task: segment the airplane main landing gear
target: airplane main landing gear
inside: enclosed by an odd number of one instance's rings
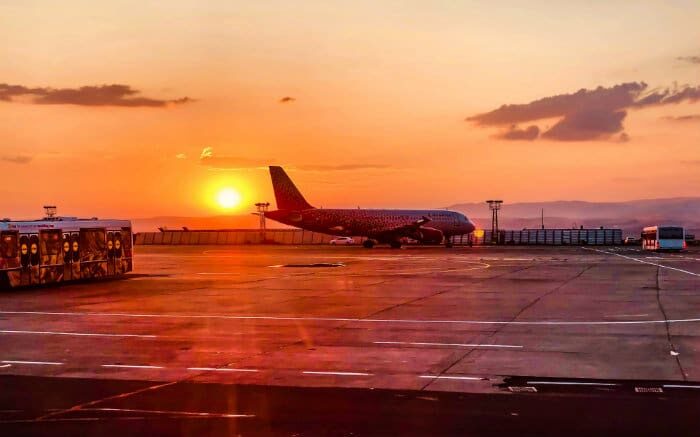
[[[395,240],[390,242],[390,247],[394,249],[399,249],[401,246],[402,245],[400,241],[397,241]]]
[[[453,243],[452,242],[449,238],[445,238],[445,243],[444,241],[445,248],[451,248],[453,247]]]
[[[368,239],[362,243],[363,247],[369,249],[373,248],[374,244],[375,244],[374,240]]]

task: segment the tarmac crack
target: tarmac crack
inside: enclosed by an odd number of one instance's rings
[[[657,271],[655,277],[656,281],[655,285],[656,291],[656,298],[659,309],[665,322],[666,333],[671,355],[673,356],[682,375],[684,381],[688,381],[688,376],[680,360],[680,355],[673,342],[670,323],[661,299],[661,292],[660,279],[661,267],[657,267]]]
[[[587,271],[591,269],[594,265],[588,265],[575,275],[554,288],[538,296],[524,306],[508,321],[497,328],[484,339],[484,341],[488,341],[497,335],[515,321],[526,311],[535,305],[543,299],[551,295],[573,281],[577,279]],[[460,362],[477,350],[482,350],[477,347],[473,347],[464,353],[436,375],[441,376],[443,375]],[[431,380],[421,387],[421,390],[424,390],[434,382]],[[532,265],[522,269],[508,273],[514,273],[536,266]],[[477,343],[479,344],[483,344],[483,340]]]

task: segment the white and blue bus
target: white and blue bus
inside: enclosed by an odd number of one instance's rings
[[[679,251],[686,248],[685,235],[685,231],[683,227],[677,226],[652,226],[650,227],[645,227],[641,235],[642,241],[642,247],[645,250],[660,251]]]

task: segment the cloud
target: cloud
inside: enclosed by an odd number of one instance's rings
[[[296,101],[296,98],[288,96],[285,96],[279,100],[279,103],[292,103]]]
[[[181,159],[179,160],[185,159],[187,158],[186,154],[182,153],[178,153],[180,154],[176,154],[175,157],[177,159]]]
[[[0,84],[0,101],[13,102],[17,98],[29,98],[29,103],[46,105],[61,104],[68,104],[84,106],[109,106],[132,107],[162,107],[189,103],[194,101],[187,97],[169,100],[156,99],[140,96],[140,92],[127,85],[115,84],[110,85],[88,86],[77,88],[54,88],[44,87],[32,88],[19,85]]]
[[[687,86],[661,89],[648,90],[648,85],[643,82],[629,82],[605,88],[601,86],[591,90],[581,89],[574,93],[557,95],[543,98],[524,104],[514,104],[504,105],[491,111],[467,117],[466,121],[472,122],[479,126],[502,126],[553,118],[559,119],[555,124],[541,135],[542,138],[559,141],[579,141],[607,139],[624,129],[623,122],[627,114],[627,109],[634,109],[687,102],[695,102],[700,100],[700,87]],[[520,137],[524,135],[522,131],[512,127],[500,137],[508,139],[525,139]],[[531,136],[535,131],[534,125],[529,127]],[[509,135],[517,138],[508,138]]]
[[[663,120],[675,122],[687,122],[700,121],[700,114],[689,114],[691,115],[673,116],[668,116],[662,117]]]
[[[521,129],[516,126],[518,125],[511,125],[508,130],[497,135],[496,137],[507,140],[523,140],[530,141],[535,140],[539,136],[540,130],[536,125],[531,125],[525,129]]]
[[[33,157],[26,155],[2,155],[4,156],[0,156],[0,161],[9,162],[9,163],[18,164],[27,164],[31,162],[33,158]]]
[[[691,166],[700,166],[700,160],[685,160],[681,161],[681,164]]]
[[[694,64],[700,64],[700,56],[682,56],[676,58],[677,60]]]
[[[566,116],[559,121],[547,131],[542,134],[544,138],[561,141],[582,141],[606,138],[612,134],[623,131],[622,122],[626,116],[626,111],[607,111],[600,109],[593,109],[574,112]]]

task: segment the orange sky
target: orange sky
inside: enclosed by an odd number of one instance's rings
[[[647,82],[646,92],[680,85],[700,86],[700,52],[700,4],[696,1],[598,1],[542,2],[417,1],[167,2],[120,1],[108,6],[92,1],[0,3],[0,82],[37,90],[0,101],[0,170],[6,182],[0,190],[5,206],[2,216],[29,217],[40,214],[43,203],[56,203],[64,214],[130,217],[221,214],[212,200],[219,188],[232,186],[243,194],[242,213],[255,201],[273,199],[267,172],[259,168],[269,163],[283,164],[314,206],[435,207],[499,196],[509,202],[569,199],[608,200],[699,195],[700,176],[700,119],[673,121],[663,117],[700,114],[700,101],[624,109],[626,118],[613,134],[585,141],[562,141],[540,137],[530,142],[495,138],[509,126],[482,126],[464,118],[494,110],[504,104],[523,104],[550,96],[632,82]],[[140,92],[126,98],[143,97],[160,102],[189,97],[195,101],[150,106],[38,104],[49,91],[120,83]],[[519,129],[535,123],[543,133],[562,117],[519,123]],[[210,147],[211,160],[199,158]],[[630,141],[616,141],[623,131]]]

